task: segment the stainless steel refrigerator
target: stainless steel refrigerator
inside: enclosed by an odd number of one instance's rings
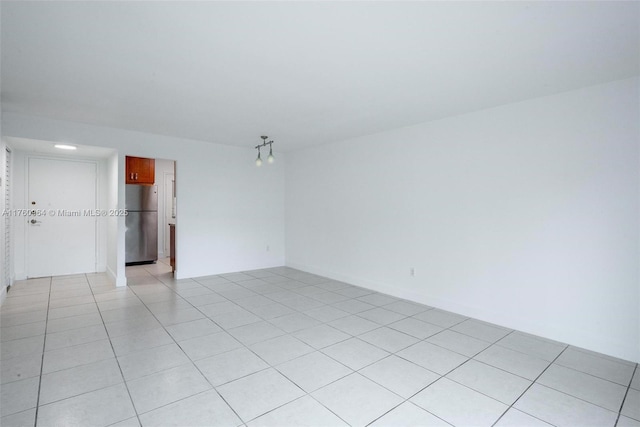
[[[134,263],[153,262],[158,259],[158,214],[157,210],[158,202],[158,191],[156,185],[150,185],[128,184],[126,186],[125,205],[128,213],[126,217],[126,229],[125,264]]]

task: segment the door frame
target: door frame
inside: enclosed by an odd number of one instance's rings
[[[1,252],[3,257],[2,262],[3,264],[0,288],[0,303],[3,302],[7,292],[13,283],[13,240],[12,236],[13,232],[13,223],[11,215],[3,215],[0,225],[2,228],[2,233],[3,239]],[[14,186],[13,179],[13,150],[11,146],[4,142],[0,142],[0,148],[2,151],[0,158],[3,164],[0,189],[2,189],[2,195],[3,199],[2,203],[3,209],[8,210],[12,209],[12,205]]]
[[[167,194],[172,194],[171,201],[175,196],[175,174],[172,172],[166,172],[166,170],[163,174],[163,194],[164,198],[163,203],[163,251],[164,257],[169,257],[170,247],[170,241],[167,220],[167,212],[173,209],[173,203],[168,207],[166,203],[167,199]],[[168,187],[167,184],[167,178],[172,176],[172,185]]]
[[[81,163],[90,163],[95,165],[96,176],[95,183],[95,196],[94,205],[91,209],[99,209],[101,194],[100,190],[101,184],[100,175],[101,177],[101,168],[100,161],[96,159],[58,155],[45,155],[29,153],[25,155],[24,176],[25,181],[24,192],[24,197],[25,209],[29,209],[28,203],[29,199],[29,195],[30,159],[57,160],[78,162]],[[99,250],[101,243],[99,229],[99,219],[104,217],[96,217],[94,228],[95,244],[94,249],[94,272],[98,272],[100,250]],[[34,278],[29,275],[30,269],[30,260],[28,255],[29,233],[30,227],[25,225],[24,230],[24,266],[26,278]],[[26,221],[27,217],[18,217]]]

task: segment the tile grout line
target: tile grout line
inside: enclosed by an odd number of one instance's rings
[[[36,411],[35,416],[33,422],[34,427],[38,427],[38,413],[40,409],[40,392],[42,388],[42,380],[44,365],[44,353],[46,348],[47,342],[47,327],[49,323],[49,307],[51,303],[51,288],[53,277],[49,277],[49,296],[47,299],[47,316],[45,319],[44,334],[44,338],[42,341],[42,359],[40,362],[40,374],[38,380],[38,394],[36,400]]]
[[[584,402],[588,404],[612,413],[620,413],[620,410],[616,411],[602,406],[600,404],[594,403],[583,398],[578,396],[573,395],[567,392],[553,387],[549,385],[544,384],[537,382],[537,378],[534,382],[541,386],[565,395],[577,400]],[[555,361],[549,365],[545,371],[555,363]],[[614,384],[624,388],[625,386],[615,383]],[[626,395],[629,389],[627,386],[625,394]],[[564,366],[556,364],[556,366],[564,367]],[[624,403],[624,398],[621,402]],[[543,371],[540,375],[541,375],[545,372]],[[581,373],[581,371],[575,371]],[[587,375],[589,374],[583,373]]]
[[[627,389],[620,405],[620,408],[614,425],[618,426],[617,425],[622,414],[622,411],[630,390],[631,390],[631,385],[633,382],[634,376],[639,372],[638,369],[638,364],[636,364],[636,365],[629,381],[629,386],[628,384]]]
[[[378,385],[395,394],[399,396],[403,399],[399,404],[394,406],[387,411],[368,423],[367,422],[367,426],[372,424],[396,409],[403,404],[408,403],[414,405],[418,407],[422,410],[441,420],[447,424],[452,425],[452,424],[429,411],[410,401],[410,399],[414,397],[418,394],[434,384],[440,380],[445,377],[443,375],[419,390],[407,398],[405,398],[390,390],[383,385],[367,377],[363,374],[359,374],[361,375]],[[422,367],[406,359],[402,359],[410,363],[412,363],[417,366]],[[423,367],[422,368],[431,372],[433,372]],[[439,374],[434,372],[436,375],[441,375]],[[461,365],[453,369],[456,369],[463,364]]]
[[[495,426],[503,417],[509,410],[513,408],[516,403],[526,394],[533,385],[537,383],[538,380],[569,347],[567,344],[565,347],[532,382],[520,395],[503,413],[491,426]],[[531,414],[521,411],[522,412],[537,419],[541,419]],[[550,424],[552,423],[544,420],[540,420]],[[571,397],[578,398],[573,396]],[[520,410],[515,408],[513,409]]]
[[[420,367],[441,376],[439,378],[419,390],[408,398],[407,398],[405,402],[409,402],[415,405],[436,417],[442,420],[448,424],[452,424],[441,418],[424,408],[409,401],[414,397],[437,382],[444,378],[448,380],[456,383],[466,388],[498,402],[503,403],[496,399],[472,388],[464,384],[462,384],[447,377],[451,373],[466,364],[476,356],[471,356],[471,357],[454,352],[468,358],[467,360],[454,367],[442,375],[427,368],[421,366],[409,360],[405,359],[401,356],[397,355],[396,356],[401,358]],[[426,342],[433,345],[437,345],[426,341],[426,338],[420,342]],[[451,328],[467,320],[463,321],[451,326]],[[475,355],[480,353],[485,350],[482,350]],[[453,351],[442,347],[446,350]],[[443,331],[433,334],[435,335]],[[506,336],[512,333],[512,331],[508,334]],[[448,328],[443,330],[448,330]]]
[[[127,383],[125,378],[114,348],[108,330],[97,301],[95,300],[95,296],[92,285],[88,279],[85,274],[86,279],[89,284],[90,291],[96,305],[96,308],[99,314],[102,321],[102,325],[104,328],[108,338],[111,349],[114,355],[114,358],[118,366],[124,385],[137,418],[139,426],[141,424],[139,416],[138,411],[134,403]],[[115,422],[125,421],[124,420],[120,420]]]
[[[440,374],[437,372],[431,370],[401,356],[396,353],[390,354],[393,355],[412,364],[440,376],[438,378],[424,387],[420,389],[407,398],[402,402],[369,423],[368,425],[378,420],[387,414],[403,404],[408,402],[417,406],[428,413],[450,425],[452,424],[443,419],[424,408],[410,401],[414,397],[423,391],[444,378],[450,381],[456,382],[458,384],[477,393],[481,394],[490,399],[498,401],[492,397],[471,388],[465,385],[452,380],[446,377],[447,375],[456,370],[467,363],[471,360],[473,360],[474,355],[470,357],[438,345],[427,341],[427,337],[410,346],[406,347],[405,349],[417,344],[421,342],[425,342],[432,345],[436,346],[455,353],[467,358],[468,359],[454,367],[448,371],[444,374]],[[449,329],[467,320],[466,319],[453,325],[448,328],[442,329],[444,331]],[[390,390],[383,385],[371,380],[372,381],[377,384],[393,393],[394,392]],[[430,336],[436,335],[442,332],[440,331]],[[476,355],[483,351],[482,349],[480,352],[476,353]],[[511,331],[508,335],[514,331]],[[405,350],[403,349],[398,351]],[[361,369],[365,369],[365,367]]]
[[[587,376],[593,378],[610,383],[610,384],[619,386],[624,388],[628,388],[630,386],[626,386],[622,384],[616,382],[607,378],[603,378],[588,372],[585,372],[573,367],[567,366],[564,365],[560,363],[556,363],[556,365],[561,367]],[[632,380],[633,378],[633,373],[631,378]],[[635,369],[634,367],[634,371],[635,373]],[[568,347],[571,348],[571,346]]]
[[[37,398],[36,403],[34,422],[34,427],[37,427],[38,421],[38,417],[40,405],[40,396],[42,384],[43,371],[45,352],[46,348],[47,332],[49,316],[49,310],[51,298],[51,290],[53,278],[51,276],[49,279],[49,293],[47,303],[47,315],[45,321],[45,332],[43,342],[42,352],[42,356],[38,386]]]

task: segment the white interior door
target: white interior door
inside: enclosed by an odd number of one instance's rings
[[[40,277],[92,272],[96,272],[96,247],[97,217],[87,213],[96,210],[97,204],[96,200],[97,166],[96,162],[56,159],[28,158],[28,193],[27,208],[36,211],[36,215],[27,215],[27,277]]]

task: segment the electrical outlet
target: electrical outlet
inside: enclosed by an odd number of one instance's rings
[[[411,267],[410,270],[410,276],[414,277],[415,275],[415,268]]]

